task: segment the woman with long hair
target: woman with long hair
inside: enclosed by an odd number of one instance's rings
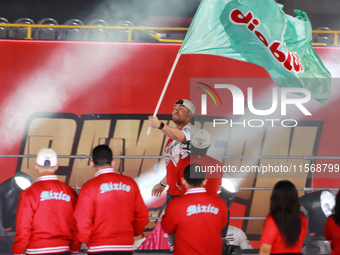
[[[261,238],[261,245],[259,255],[275,254],[301,254],[303,242],[307,234],[308,222],[305,216],[300,210],[300,204],[298,194],[294,184],[287,180],[277,182],[274,188],[270,200],[270,212],[265,221],[264,227]]]
[[[324,235],[326,239],[331,241],[331,246],[332,250],[331,255],[335,255],[340,254],[340,190],[339,190],[336,197],[336,202],[335,206],[333,210],[333,214],[327,218],[326,224],[324,230]]]

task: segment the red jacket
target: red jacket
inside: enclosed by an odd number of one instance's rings
[[[186,189],[181,180],[181,179],[184,175],[184,169],[189,165],[195,163],[200,165],[203,166],[203,167],[202,171],[206,171],[206,175],[207,181],[206,185],[204,187],[210,195],[217,195],[217,193],[222,182],[223,172],[222,170],[223,166],[221,162],[207,155],[200,157],[196,156],[198,155],[191,154],[191,155],[179,161],[177,166],[178,178],[178,185],[181,186],[181,192],[183,196],[187,190]],[[216,171],[211,173],[207,171],[212,166],[215,170]],[[218,169],[216,168],[221,167]]]
[[[112,168],[98,170],[94,178],[88,181],[82,186],[75,212],[75,216],[79,232],[78,236],[80,241],[86,243],[89,253],[94,252],[121,251],[133,251],[133,247],[134,241],[133,236],[141,235],[149,219],[148,210],[142,198],[137,184],[132,178],[114,173]]]
[[[301,230],[299,238],[297,242],[294,246],[290,247],[286,247],[285,242],[284,244],[284,239],[281,235],[277,226],[272,216],[270,215],[266,218],[261,238],[261,243],[267,244],[272,246],[271,250],[271,254],[282,253],[301,253],[304,240],[306,236],[308,227],[308,221],[304,214],[300,212],[301,220]]]
[[[222,251],[222,241],[221,232],[228,220],[228,210],[225,201],[219,197],[208,194],[204,188],[192,188],[187,191],[185,196],[172,199],[169,203],[166,212],[162,219],[161,224],[164,231],[168,234],[175,234],[174,255],[221,255]]]
[[[327,219],[324,230],[324,235],[326,240],[330,240],[331,242],[331,246],[332,250],[331,255],[335,255],[340,254],[340,226],[336,224],[334,220],[334,216],[331,216],[327,218]]]
[[[81,246],[80,242],[78,241],[75,220],[73,214],[77,199],[77,195],[74,189],[64,183],[59,181],[56,175],[45,175],[38,178],[37,181],[21,193],[19,199],[19,204],[16,217],[16,234],[12,248],[12,254],[21,254],[25,252],[28,254],[38,254],[59,253],[71,251],[77,253]]]
[[[186,150],[187,145],[186,143],[182,143],[172,139],[168,139],[167,143],[164,150],[164,154],[166,159],[166,173],[167,171],[166,177],[167,183],[169,186],[167,192],[173,196],[177,196],[181,195],[180,186],[177,185],[178,173],[178,168],[175,168],[180,160],[186,158],[191,153],[187,148]],[[187,141],[190,140],[190,130],[193,126],[189,123],[179,129],[182,131],[185,136]]]

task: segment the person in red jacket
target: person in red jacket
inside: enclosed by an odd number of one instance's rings
[[[185,168],[183,181],[187,191],[185,195],[171,200],[161,222],[162,229],[168,234],[175,234],[175,239],[173,255],[221,255],[222,251],[222,240],[221,231],[228,221],[228,210],[224,200],[216,196],[208,194],[203,186],[206,182],[205,175],[192,177],[190,173],[190,169],[194,170],[197,164],[191,164]]]
[[[165,211],[170,200],[181,195],[180,186],[177,185],[178,171],[176,167],[179,161],[185,158],[190,154],[190,150],[188,148],[188,143],[190,139],[191,132],[196,128],[191,123],[193,117],[195,112],[195,107],[188,99],[182,99],[175,102],[174,108],[172,114],[172,119],[176,127],[172,127],[161,122],[157,117],[149,116],[149,126],[152,128],[158,128],[169,138],[166,144],[164,151],[166,162],[166,176],[158,183],[154,186],[151,192],[152,196],[160,197],[165,188],[169,186],[166,196],[166,200],[164,204]],[[174,239],[173,235],[168,235],[168,242],[171,251],[173,249]]]
[[[165,147],[164,152],[166,159],[166,168],[167,172],[165,177],[152,188],[152,196],[160,197],[166,186],[170,186],[167,191],[166,204],[173,198],[181,195],[181,192],[177,184],[178,173],[176,167],[179,161],[190,155],[190,151],[187,147],[187,143],[190,139],[191,132],[195,129],[190,122],[195,112],[195,107],[188,99],[177,100],[175,104],[172,115],[172,119],[176,126],[177,127],[172,127],[161,122],[157,117],[149,116],[149,124],[151,128],[159,128],[165,135],[169,137]]]
[[[197,129],[193,134],[191,140],[191,154],[187,157],[179,161],[177,165],[178,179],[177,185],[181,187],[182,196],[186,193],[187,189],[181,180],[184,176],[184,169],[189,165],[194,163],[200,165],[202,169],[197,169],[200,171],[205,172],[205,177],[207,180],[204,186],[208,194],[218,196],[218,192],[220,191],[222,182],[223,173],[222,168],[223,166],[221,162],[207,155],[206,156],[207,151],[211,144],[211,137],[210,133],[206,130],[202,129]],[[225,224],[227,225],[221,231],[222,236],[226,236],[229,224]],[[210,170],[215,169],[212,171]]]
[[[300,204],[298,194],[294,184],[287,180],[277,182],[274,188],[270,200],[270,212],[265,221],[264,227],[261,238],[261,245],[259,255],[280,254],[290,254],[288,253],[297,254],[301,254],[304,240],[307,234],[308,224],[307,218],[305,216],[300,210]]]
[[[45,148],[40,150],[37,156],[35,167],[40,176],[35,183],[21,193],[19,199],[19,203],[16,218],[16,234],[12,248],[12,254],[23,254],[26,250],[26,254],[55,254],[62,255],[73,254],[77,254],[81,246],[81,244],[77,238],[77,232],[75,220],[73,215],[77,200],[77,194],[74,189],[59,180],[55,174],[58,167],[57,162],[57,155],[53,149]]]
[[[336,255],[340,254],[340,190],[339,190],[336,197],[336,204],[333,210],[333,214],[327,218],[326,223],[324,230],[324,235],[325,239],[330,241],[331,243],[331,248],[332,250],[331,255]]]
[[[217,195],[221,185],[222,181],[223,173],[222,168],[223,166],[221,162],[207,155],[206,156],[207,151],[211,144],[211,136],[209,132],[203,129],[197,129],[193,134],[191,140],[191,154],[187,157],[179,161],[177,165],[178,178],[177,183],[178,186],[181,186],[181,193],[183,196],[186,192],[185,186],[181,180],[184,176],[184,170],[189,164],[195,163],[202,166],[203,169],[200,169],[200,171],[204,170],[207,181],[204,187],[210,195]],[[214,169],[214,172],[209,172],[208,169]]]
[[[134,237],[142,234],[149,218],[148,210],[143,200],[136,182],[131,178],[114,172],[114,162],[111,149],[105,145],[99,145],[93,149],[91,164],[96,170],[95,177],[84,184],[81,188],[75,212],[75,216],[77,223],[79,240],[87,245],[88,253],[98,254],[131,255],[133,251]]]

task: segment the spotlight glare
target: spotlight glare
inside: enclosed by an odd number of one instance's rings
[[[159,181],[163,179],[166,174],[165,164],[166,163],[162,162],[164,164],[160,164],[160,165],[165,167],[159,167],[158,164],[155,164],[150,171],[147,172],[142,174],[135,179],[139,187],[141,194],[146,205],[148,206],[154,202],[156,200],[161,199],[159,198],[151,195],[151,192],[155,184],[159,183]],[[166,193],[166,190],[164,190],[163,193]]]
[[[21,176],[15,176],[14,179],[16,183],[19,187],[20,189],[25,190],[27,188],[31,186],[31,182],[27,179]]]
[[[238,191],[238,186],[236,182],[235,183],[234,179],[230,178],[222,178],[222,187],[228,191],[232,193],[237,193]]]
[[[323,233],[328,216],[332,214],[332,211],[335,204],[335,200],[336,194],[331,190],[318,190],[304,195],[300,197],[300,204],[302,208],[305,213],[308,220],[308,233],[303,245],[303,254],[331,254],[331,250],[329,242],[326,241]]]
[[[320,198],[321,206],[322,210],[326,216],[326,217],[330,216],[335,205],[335,201],[334,194],[328,191],[323,191],[321,194]]]

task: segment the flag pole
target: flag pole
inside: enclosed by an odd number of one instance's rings
[[[156,117],[158,112],[159,108],[164,96],[170,81],[176,66],[181,54],[178,53],[172,67],[167,79],[164,87],[160,97],[158,101],[158,103],[154,112],[153,117]],[[149,135],[151,130],[151,129],[150,125],[147,131],[147,135]]]

